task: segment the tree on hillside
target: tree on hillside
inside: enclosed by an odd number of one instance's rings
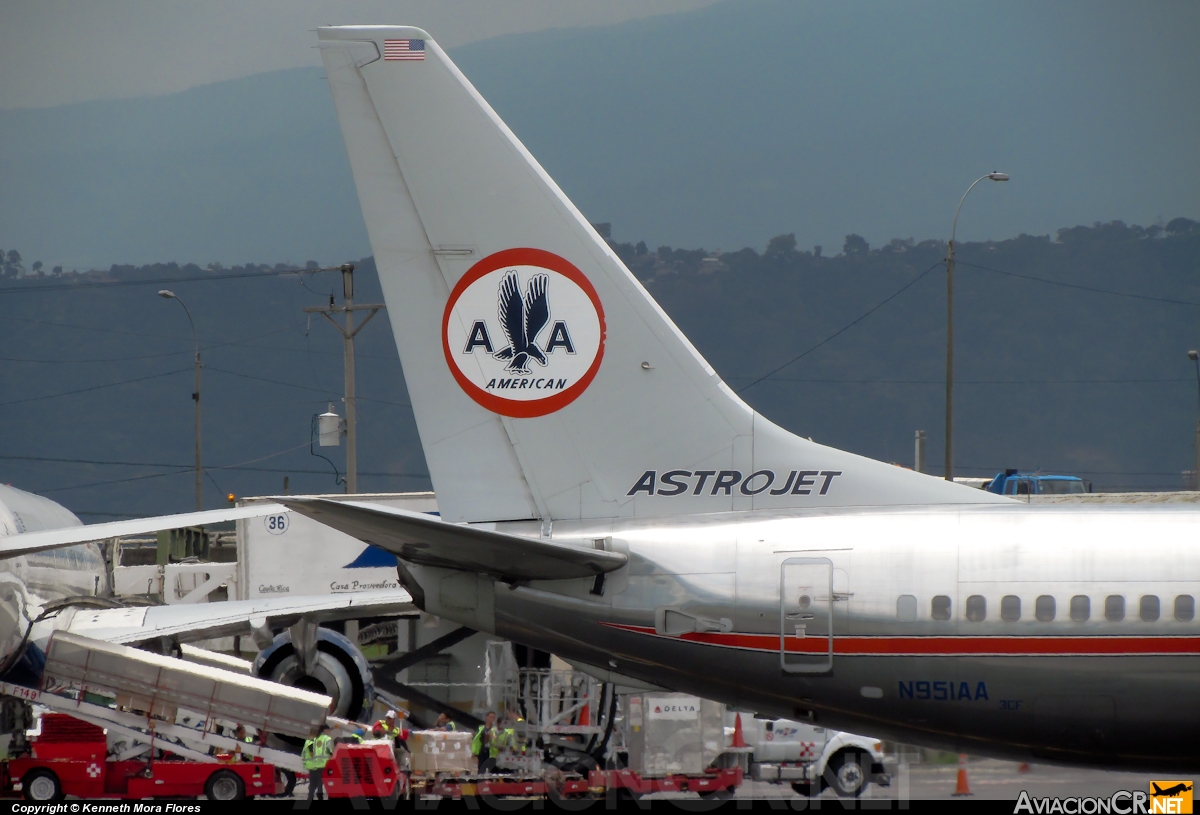
[[[863,238],[856,234],[851,234],[846,236],[843,248],[843,253],[848,256],[858,256],[867,254],[870,248],[868,242]]]
[[[21,276],[24,271],[21,254],[16,249],[8,251],[6,255],[0,249],[0,253],[3,257],[3,276],[7,278],[13,278]]]
[[[1169,235],[1178,236],[1196,235],[1200,234],[1200,223],[1183,217],[1179,217],[1174,219],[1167,223],[1165,230]]]
[[[781,235],[771,238],[763,255],[765,258],[778,259],[786,258],[792,256],[796,251],[797,242],[794,233],[790,233],[785,235]]]

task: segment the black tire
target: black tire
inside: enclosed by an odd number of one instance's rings
[[[205,785],[205,795],[208,800],[221,801],[241,800],[245,798],[245,787],[244,782],[238,774],[226,769],[222,769],[210,775]]]
[[[64,798],[61,782],[56,774],[48,769],[40,768],[29,771],[22,779],[22,794],[26,801],[58,801]]]
[[[727,787],[716,790],[699,791],[698,793],[701,799],[713,801],[725,801],[732,800],[735,795],[735,789],[732,787]]]
[[[791,786],[794,792],[803,797],[811,797],[820,793],[823,788],[823,781],[819,780],[817,782],[803,781],[795,781],[791,782]]]
[[[856,798],[860,796],[870,781],[863,764],[867,755],[857,750],[844,750],[834,755],[827,764],[823,776],[826,783],[839,797]]]

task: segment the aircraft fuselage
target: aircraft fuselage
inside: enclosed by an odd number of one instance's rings
[[[1194,599],[1200,595],[1200,550],[1195,546],[1196,509],[1075,508],[1014,506],[729,514],[631,521],[554,523],[554,539],[627,552],[630,564],[598,580],[545,581],[513,586],[465,573],[413,566],[429,611],[603,670],[772,715],[811,719],[832,727],[949,749],[1020,758],[1125,766],[1195,768],[1200,748],[1191,737],[1200,721],[1200,637]],[[538,535],[533,524],[499,524],[504,531]]]

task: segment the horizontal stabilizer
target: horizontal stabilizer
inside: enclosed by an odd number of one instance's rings
[[[596,549],[590,545],[576,546],[522,537],[475,527],[445,522],[434,516],[370,504],[319,499],[283,499],[277,499],[290,509],[365,542],[380,547],[411,563],[422,565],[486,573],[504,580],[566,579],[588,577],[616,570],[628,561],[624,554]]]

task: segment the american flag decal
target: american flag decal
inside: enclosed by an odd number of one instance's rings
[[[425,41],[421,39],[385,39],[384,44],[384,59],[390,61],[414,61],[425,60]]]

